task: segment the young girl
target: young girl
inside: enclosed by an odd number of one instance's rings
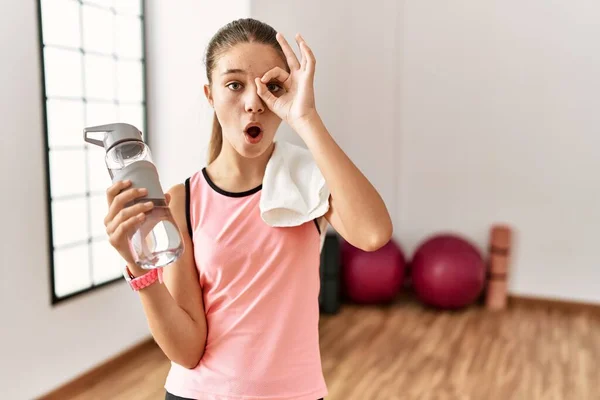
[[[118,181],[107,190],[109,209],[105,222],[110,242],[126,261],[129,277],[135,280],[152,335],[172,364],[166,381],[167,399],[277,399],[314,400],[327,396],[327,389],[322,372],[318,336],[320,240],[319,224],[308,222],[299,226],[282,228],[268,226],[260,217],[259,205],[264,171],[274,148],[274,136],[281,122],[285,120],[304,141],[325,179],[330,192],[329,210],[323,217],[348,242],[367,251],[377,250],[391,239],[392,224],[386,207],[379,194],[336,143],[325,127],[316,109],[313,88],[315,57],[302,37],[295,36],[301,55],[300,61],[285,38],[268,25],[252,19],[240,19],[221,28],[211,40],[206,53],[207,84],[203,90],[215,113],[208,166],[166,192],[167,200],[183,238],[185,250],[181,258],[160,272],[143,270],[135,264],[129,252],[126,238],[153,205],[141,203],[127,208],[125,204],[145,194],[143,190],[129,189],[130,183]],[[162,274],[163,284],[154,283]]]

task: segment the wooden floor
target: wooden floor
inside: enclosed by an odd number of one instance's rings
[[[321,316],[321,348],[324,372],[330,393],[327,399],[336,400],[472,399],[575,400],[600,399],[600,318],[597,312],[587,309],[569,312],[537,305],[513,304],[508,312],[492,313],[478,307],[459,312],[439,312],[427,309],[410,300],[401,300],[396,304],[385,307],[370,307],[345,305],[337,316]],[[63,396],[62,400],[106,399],[117,400],[164,400],[163,382],[169,367],[167,360],[157,347],[150,344],[126,365],[121,365],[98,381],[84,383],[80,392],[71,396]]]

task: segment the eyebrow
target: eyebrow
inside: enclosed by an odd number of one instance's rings
[[[246,71],[242,69],[228,69],[221,75],[225,75],[239,73],[245,73]]]

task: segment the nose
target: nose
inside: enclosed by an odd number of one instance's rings
[[[250,92],[246,95],[245,102],[245,108],[247,112],[254,113],[264,113],[265,106],[262,100],[256,91],[256,87],[253,88],[249,88],[248,92]]]

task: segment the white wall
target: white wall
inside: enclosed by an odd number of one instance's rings
[[[123,284],[119,283],[67,301],[53,308],[50,303],[49,264],[47,245],[47,221],[41,87],[36,1],[15,1],[4,5],[0,18],[0,49],[3,55],[0,65],[0,115],[2,119],[2,129],[0,143],[0,208],[4,211],[2,217],[3,228],[0,232],[1,253],[0,276],[0,397],[8,399],[30,399],[48,391],[148,336],[147,326],[138,298]]]
[[[219,28],[232,20],[249,16],[250,0],[239,0],[224,2],[210,1],[180,0],[175,6],[172,2],[160,1],[147,2],[147,14],[148,80],[150,87],[148,95],[148,119],[150,142],[154,158],[161,177],[161,182],[165,190],[178,183],[183,183],[188,176],[205,165],[212,125],[213,111],[206,100],[202,86],[207,83],[204,61],[204,54],[209,41]]]
[[[449,2],[422,0],[403,2],[401,13],[401,49],[398,55],[401,85],[397,124],[402,136],[396,149],[400,161],[396,229],[405,245],[411,252],[416,243],[432,232],[450,229],[467,235],[485,249],[490,223],[505,220],[516,228],[516,242],[510,288],[516,294],[600,303],[600,277],[597,228],[600,224],[600,156],[599,114],[600,71],[600,4],[592,0],[563,2],[534,0],[481,2],[464,0]]]

